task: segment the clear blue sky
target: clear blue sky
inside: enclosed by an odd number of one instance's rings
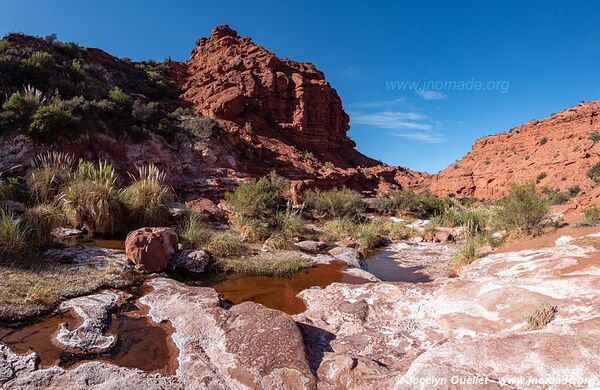
[[[76,41],[85,46],[99,47],[115,55],[141,59],[187,59],[196,38],[207,35],[216,24],[227,24],[283,57],[314,62],[338,91],[352,119],[350,134],[362,152],[390,164],[434,172],[444,168],[466,153],[475,139],[494,132],[503,131],[534,118],[541,118],[585,100],[600,98],[600,51],[598,47],[600,20],[600,2],[590,1],[462,1],[425,1],[413,2],[387,1],[299,1],[292,3],[281,1],[112,1],[38,1],[3,1],[0,17],[0,34],[15,31],[39,35],[54,33],[63,41]],[[399,83],[425,80],[432,84],[425,87]]]

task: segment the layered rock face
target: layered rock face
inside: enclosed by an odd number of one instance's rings
[[[356,144],[345,136],[349,126],[349,117],[343,110],[341,100],[336,92],[324,78],[323,74],[313,64],[280,59],[271,52],[253,43],[249,37],[241,37],[229,27],[225,25],[216,27],[208,38],[201,38],[196,41],[198,47],[193,50],[187,65],[188,76],[183,86],[183,99],[189,102],[203,115],[231,121],[243,126],[248,123],[253,133],[288,139],[297,145],[323,150],[350,151]],[[374,162],[363,156],[363,162]]]
[[[430,187],[432,193],[439,195],[451,194],[461,197],[472,197],[490,199],[497,199],[507,193],[510,183],[538,179],[539,185],[564,190],[576,185],[580,186],[583,190],[579,196],[583,199],[596,199],[598,194],[592,190],[593,181],[586,176],[589,168],[600,161],[600,144],[589,139],[590,134],[600,131],[600,99],[586,103],[582,103],[542,120],[533,120],[513,129],[477,140],[469,153],[455,164],[432,177]]]

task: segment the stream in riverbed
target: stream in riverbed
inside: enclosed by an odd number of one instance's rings
[[[69,313],[64,313],[43,317],[37,321],[24,325],[0,327],[0,343],[6,344],[15,352],[21,355],[33,350],[39,355],[41,368],[57,365],[67,368],[85,361],[96,360],[104,361],[121,366],[138,368],[150,372],[173,374],[177,366],[175,346],[171,338],[172,330],[168,324],[156,324],[146,317],[145,308],[136,301],[148,291],[143,287],[129,291],[135,299],[113,315],[108,333],[118,335],[118,343],[109,353],[81,356],[66,352],[52,342],[61,323],[66,323],[70,330],[79,325],[80,320]],[[368,283],[367,279],[345,272],[349,269],[343,262],[313,266],[286,277],[273,277],[209,272],[201,274],[193,274],[181,271],[170,272],[169,276],[188,285],[214,288],[225,300],[234,304],[251,301],[292,314],[300,313],[305,310],[304,304],[296,295],[302,290],[317,286],[323,288],[334,282],[357,284]],[[418,246],[399,243],[381,249],[363,263],[362,268],[384,281],[402,281],[414,283],[426,282],[431,280],[420,263],[424,257],[435,259],[441,253],[431,249],[436,247]],[[124,241],[95,239],[81,245],[123,250]],[[401,250],[409,251],[402,254]]]

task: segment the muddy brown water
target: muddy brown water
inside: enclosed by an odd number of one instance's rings
[[[68,329],[73,329],[81,323],[80,319],[67,312],[42,318],[38,321],[21,326],[9,326],[0,328],[0,342],[10,347],[12,351],[18,354],[26,354],[34,351],[38,356],[40,368],[47,368],[53,366],[60,366],[64,368],[70,368],[87,361],[102,361],[125,367],[136,368],[149,372],[160,373],[164,375],[174,375],[177,367],[176,353],[177,349],[171,338],[172,330],[169,324],[156,324],[146,317],[146,310],[130,303],[121,311],[112,315],[112,319],[107,334],[117,335],[117,342],[114,348],[108,353],[83,355],[74,354],[57,347],[53,342],[60,325],[66,322]]]
[[[86,361],[102,361],[125,367],[136,368],[149,372],[172,375],[176,372],[178,351],[171,337],[173,330],[170,324],[157,324],[147,317],[147,309],[136,300],[122,307],[120,311],[114,314],[107,333],[117,335],[118,340],[114,348],[108,354],[78,355],[61,350],[52,342],[60,325],[66,322],[68,329],[74,329],[82,321],[69,312],[43,317],[32,323],[0,327],[0,343],[8,345],[14,353],[23,354],[35,351],[39,358],[39,367],[44,368],[58,365],[64,368],[71,368]],[[214,288],[226,301],[235,304],[247,301],[252,301],[291,314],[301,313],[306,309],[304,304],[296,295],[301,291],[315,286],[324,287],[336,282],[361,284],[369,280],[343,273],[347,266],[341,263],[320,264],[286,277],[275,277],[218,273],[193,274],[180,271],[172,272],[170,276],[188,285]],[[363,264],[363,268],[385,281],[426,282],[430,280],[418,267],[406,268],[400,267],[391,257],[395,252],[382,250],[371,257]],[[94,239],[81,244],[114,249],[124,249],[124,240]],[[127,290],[137,299],[151,290],[146,284],[136,289]]]

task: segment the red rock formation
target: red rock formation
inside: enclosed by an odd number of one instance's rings
[[[600,161],[600,144],[588,139],[591,134],[600,131],[600,99],[586,103],[582,103],[542,120],[532,120],[509,131],[482,138],[476,141],[468,154],[456,163],[431,178],[430,188],[432,193],[439,195],[452,194],[461,197],[472,197],[490,199],[496,199],[505,194],[511,183],[538,179],[539,185],[564,190],[576,185],[580,186],[582,190],[579,198],[597,199],[596,191],[592,191],[593,181],[586,176],[589,168]]]

